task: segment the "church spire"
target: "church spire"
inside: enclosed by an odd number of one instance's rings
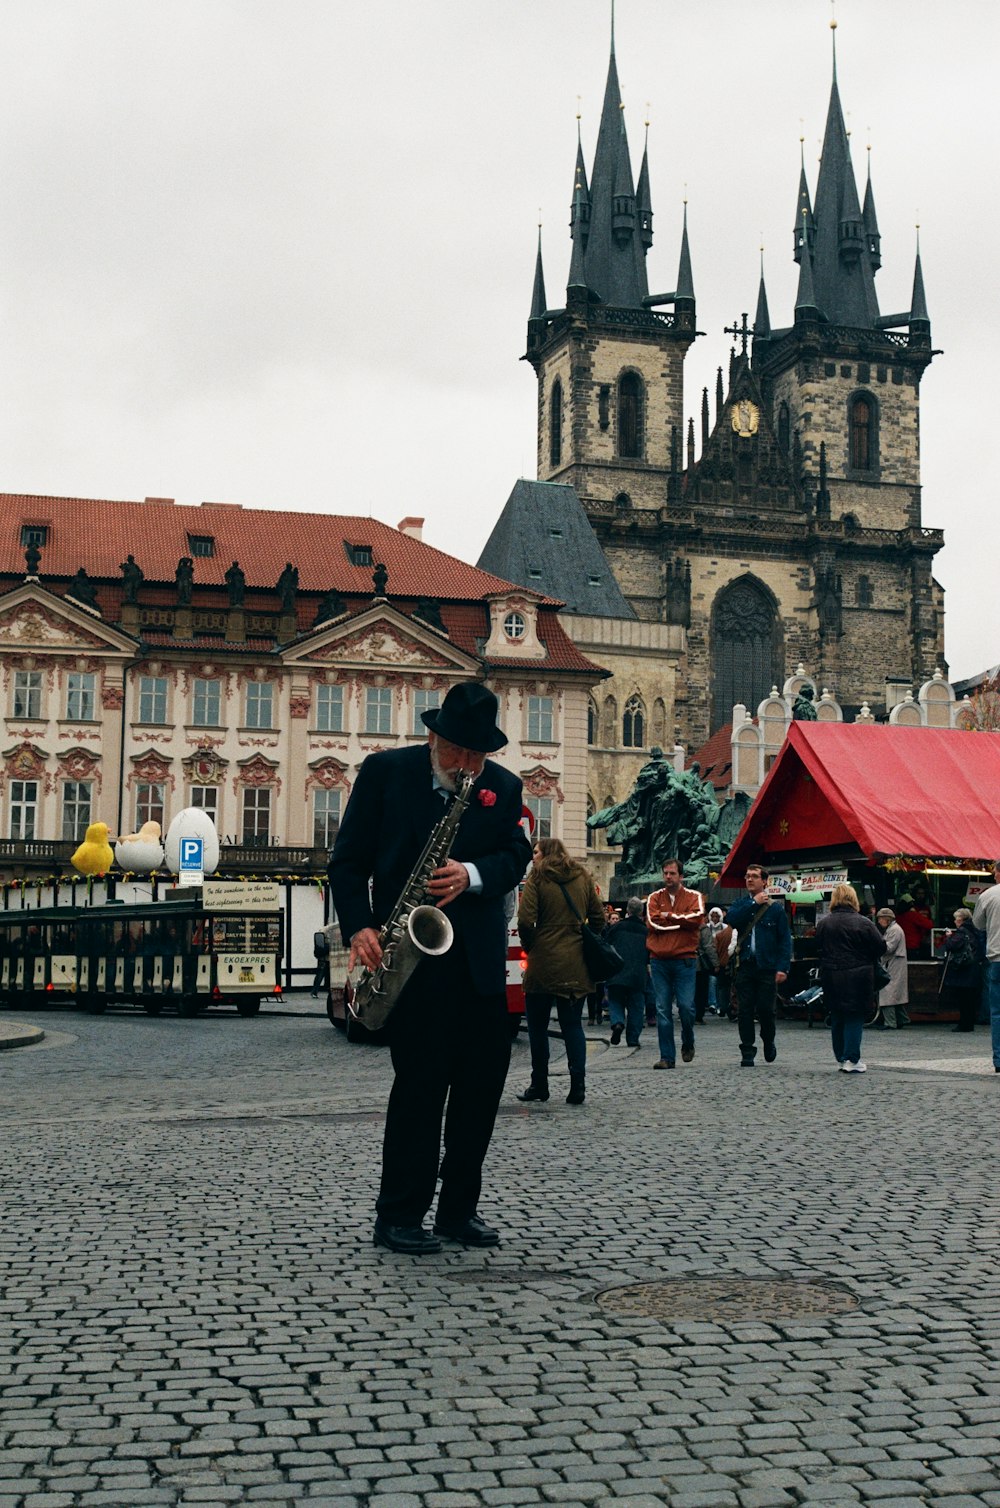
[[[544,281],[541,238],[541,226],[539,223],[538,232],[538,239],[531,307],[529,319],[533,320],[543,318],[547,307]]]
[[[571,238],[582,240],[582,247],[585,249],[589,232],[591,205],[580,132],[580,116],[578,112],[577,117],[577,132],[578,136],[576,160],[574,174],[574,187],[571,208]]]
[[[754,338],[768,339],[771,332],[769,313],[765,284],[763,260],[763,245],[761,251],[760,279],[757,305],[753,327]]]
[[[867,146],[868,170],[866,188],[862,213],[868,251],[873,273],[878,271],[881,265],[880,238],[871,179],[871,145]]]
[[[798,264],[801,258],[803,244],[807,246],[812,253],[815,237],[815,226],[804,162],[804,138],[800,137],[800,174],[795,223],[793,229],[794,259]]]
[[[795,305],[795,324],[817,321],[819,314],[816,302],[813,274],[812,259],[807,251],[801,256],[798,287]]]
[[[816,304],[829,323],[868,330],[877,326],[879,311],[865,228],[850,152],[850,145],[842,110],[836,72],[836,54],[834,50],[833,77],[815,201],[815,237],[812,268]]]
[[[909,321],[909,338],[911,344],[923,344],[930,345],[930,320],[925,297],[919,241],[919,225],[917,231],[917,245],[911,306]]]
[[[636,199],[616,62],[613,31],[606,86],[589,189],[589,227],[585,251],[586,284],[601,301],[613,307],[641,308],[648,293],[645,265],[645,248],[641,234],[636,236]]]
[[[689,308],[693,315],[695,298],[688,237],[687,216],[687,202],[685,198],[683,212],[683,225],[675,303],[676,309]]]
[[[636,206],[640,239],[644,252],[648,250],[653,240],[651,196],[648,165],[648,130],[649,124],[648,119],[645,123],[645,137],[643,155],[636,195]]]

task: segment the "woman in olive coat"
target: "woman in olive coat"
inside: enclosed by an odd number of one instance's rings
[[[530,1087],[519,1097],[522,1101],[548,1100],[548,1026],[552,1008],[556,1009],[565,1046],[570,1076],[569,1104],[584,1103],[586,1044],[582,1023],[582,1010],[585,999],[597,986],[585,967],[580,924],[586,921],[598,935],[604,929],[604,911],[588,870],[571,857],[560,839],[542,838],[533,848],[533,867],[524,886],[518,908],[518,929],[528,960],[524,981],[526,1017],[532,1066]]]

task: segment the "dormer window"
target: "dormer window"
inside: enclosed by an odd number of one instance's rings
[[[539,568],[529,568],[528,574],[530,579],[541,579],[542,573]]]
[[[598,575],[592,574],[588,576],[588,584],[592,586],[597,586],[601,585],[602,578]]]
[[[215,542],[212,536],[197,535],[189,534],[188,539],[189,554],[193,557],[209,558],[214,556],[215,550]]]
[[[372,546],[365,544],[349,544],[345,546],[350,563],[355,566],[368,567],[372,566],[373,562]]]
[[[47,525],[26,524],[21,527],[21,549],[31,548],[44,548],[47,542],[48,530]]]
[[[563,532],[561,528],[552,527],[549,532],[551,538],[557,539],[562,538]]]
[[[526,630],[525,618],[519,612],[509,612],[504,619],[503,627],[506,637],[512,641],[518,641],[524,638]]]

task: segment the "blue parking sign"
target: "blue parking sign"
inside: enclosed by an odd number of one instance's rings
[[[183,878],[196,879],[199,884],[203,873],[204,851],[204,840],[200,837],[181,837],[179,847],[179,875]]]

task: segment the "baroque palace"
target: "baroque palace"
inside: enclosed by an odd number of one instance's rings
[[[590,175],[578,136],[571,200],[569,270],[562,304],[548,304],[539,239],[525,354],[537,378],[537,482],[519,484],[480,558],[481,566],[568,601],[567,631],[613,673],[596,694],[590,710],[590,796],[598,808],[624,798],[652,742],[693,752],[731,722],[734,704],[756,710],[804,662],[853,720],[864,703],[879,717],[945,666],[943,593],[931,570],[944,535],[922,521],[919,450],[919,384],[934,355],[918,247],[908,307],[882,314],[875,285],[883,254],[871,176],[859,196],[834,63],[821,161],[813,197],[803,162],[797,188],[789,181],[789,222],[799,283],[790,319],[772,322],[762,271],[753,323],[733,328],[727,381],[720,366],[714,401],[702,393],[699,424],[684,415],[684,359],[697,334],[694,268],[685,214],[673,291],[651,294],[646,267],[653,241],[651,173],[645,150],[637,180],[633,174],[613,41],[603,106]],[[549,541],[554,527],[565,537],[572,514],[586,525],[595,545],[574,592]],[[619,590],[620,607],[611,605],[601,568]]]
[[[321,871],[360,762],[368,753],[427,737],[421,718],[457,680],[486,678],[497,693],[509,745],[498,757],[521,776],[537,829],[583,846],[586,795],[586,722],[589,690],[604,673],[572,644],[559,622],[558,604],[431,548],[421,541],[422,519],[405,518],[397,530],[370,518],[268,512],[218,504],[182,508],[166,498],[127,502],[7,495],[0,497],[0,632],[4,733],[0,770],[3,871],[9,876],[65,863],[89,822],[103,819],[115,835],[156,819],[164,829],[180,807],[199,806],[213,818],[223,843],[223,871],[281,865]]]

